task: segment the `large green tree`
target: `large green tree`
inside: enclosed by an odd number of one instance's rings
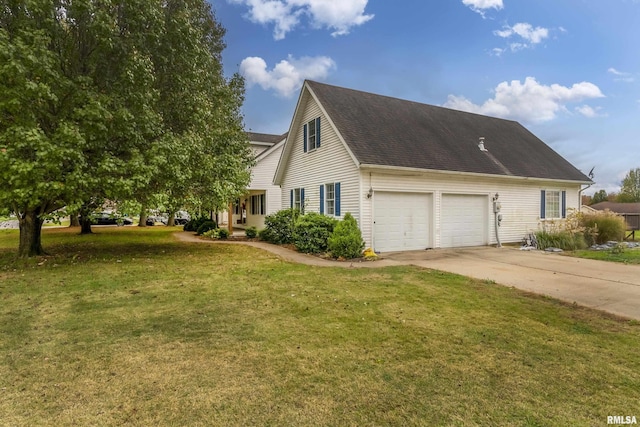
[[[146,142],[157,133],[155,125],[160,119],[153,109],[155,95],[152,89],[153,76],[150,58],[140,54],[136,48],[138,41],[132,34],[142,31],[145,20],[149,19],[141,1],[99,2],[88,0],[28,0],[7,2],[1,6],[0,24],[0,205],[7,206],[18,215],[20,226],[19,256],[42,255],[41,230],[44,216],[62,207],[79,204],[95,193],[98,188],[106,194],[126,191],[144,179]]]
[[[152,205],[154,200],[161,200],[171,214],[183,206],[209,210],[223,206],[244,191],[250,179],[249,168],[253,158],[243,127],[240,110],[243,100],[244,87],[242,78],[237,74],[227,81],[223,74],[221,55],[225,46],[223,41],[224,29],[215,19],[209,3],[198,0],[167,0],[163,12],[163,31],[151,52],[156,72],[155,88],[159,94],[158,109],[163,120],[163,137],[158,147],[164,155],[158,156],[154,174],[149,186],[139,189],[138,200],[144,207]]]
[[[640,168],[636,168],[630,170],[625,177],[622,182],[621,190],[618,196],[618,201],[623,202],[640,202]]]
[[[244,137],[239,109],[242,101],[243,86],[240,78],[224,79],[220,62],[223,30],[216,21],[208,4],[202,0],[177,1],[147,0],[4,0],[0,6],[0,203],[18,214],[20,221],[20,256],[31,256],[43,253],[40,236],[44,216],[64,206],[80,208],[91,200],[143,200],[151,195],[168,191],[172,180],[178,189],[191,179],[195,184],[175,198],[225,199],[247,183],[250,154]],[[171,65],[182,53],[191,54],[180,69]],[[209,185],[211,177],[224,181],[223,185]]]

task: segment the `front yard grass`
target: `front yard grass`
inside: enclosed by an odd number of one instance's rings
[[[583,258],[607,261],[624,263],[627,264],[640,264],[640,249],[626,249],[621,252],[609,251],[610,250],[605,251],[583,250],[571,252],[567,252],[568,255]]]
[[[15,259],[18,231],[0,229],[0,424],[16,426],[100,425],[190,425],[352,425],[605,425],[608,415],[640,415],[637,398],[640,387],[640,324],[483,281],[409,266],[377,269],[318,268],[284,262],[271,254],[242,245],[177,243],[165,227],[96,228],[94,236],[77,236],[71,229],[45,229],[43,241],[48,257],[25,261]]]

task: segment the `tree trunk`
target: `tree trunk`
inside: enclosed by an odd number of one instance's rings
[[[80,227],[80,223],[79,216],[78,214],[71,214],[70,217],[70,227]]]
[[[80,235],[88,234],[92,234],[91,223],[91,215],[92,209],[87,205],[83,205],[80,209],[79,214],[79,219],[81,228]]]
[[[92,225],[91,220],[88,216],[83,216],[80,222],[81,224],[81,230],[80,234],[92,234],[92,230],[91,225]]]
[[[39,217],[36,211],[28,211],[19,216],[20,239],[18,256],[22,258],[32,257],[45,254],[41,242],[41,234],[43,222]]]
[[[171,227],[175,226],[175,212],[169,212],[168,218],[167,221],[167,226]]]
[[[146,208],[143,206],[140,213],[139,221],[138,226],[141,227],[146,227],[146,221],[148,216]]]

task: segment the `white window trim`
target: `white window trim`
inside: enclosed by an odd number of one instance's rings
[[[298,210],[302,213],[303,207],[303,200],[301,200],[302,188],[294,188],[293,191],[294,196],[293,199],[293,208]]]
[[[318,148],[317,145],[317,138],[316,119],[313,119],[307,123],[307,148],[308,152],[314,151]],[[313,144],[311,143],[312,139],[313,137]],[[312,127],[313,128],[313,132],[311,132]]]
[[[555,220],[562,219],[562,191],[556,190],[545,190],[545,220]],[[550,206],[553,206],[557,201],[557,209],[552,212],[550,210]],[[554,196],[554,200],[551,200],[550,196]]]
[[[325,183],[324,196],[324,209],[325,215],[331,216],[335,216],[335,207],[336,209],[335,201],[336,203],[335,194],[335,183]],[[329,199],[329,186],[333,187],[332,188],[333,197]],[[329,201],[333,202],[331,209],[329,207]]]

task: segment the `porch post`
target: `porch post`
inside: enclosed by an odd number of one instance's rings
[[[228,219],[228,227],[229,235],[231,236],[233,233],[233,202],[230,202],[229,204]]]

